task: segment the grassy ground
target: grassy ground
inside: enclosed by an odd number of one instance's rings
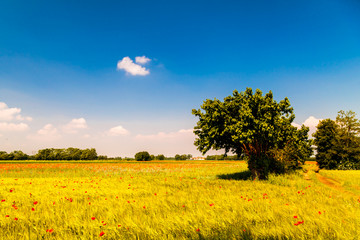
[[[345,191],[320,181],[312,165],[305,166],[306,177],[302,171],[289,175],[281,176],[270,176],[269,181],[250,181],[245,162],[175,161],[174,162],[126,163],[63,163],[0,164],[0,239],[232,239],[356,239],[360,232],[360,205],[356,189],[359,183],[360,173],[355,171],[342,173],[338,171],[319,171],[325,179],[332,178],[344,183],[340,187],[353,186]]]

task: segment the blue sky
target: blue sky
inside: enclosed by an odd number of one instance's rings
[[[265,92],[272,90],[277,100],[288,97],[295,110],[297,124],[307,123],[311,127],[315,126],[318,119],[334,118],[339,110],[352,110],[360,114],[360,2],[353,0],[329,0],[325,1],[75,1],[1,1],[0,8],[0,101],[7,105],[0,105],[0,145],[2,150],[11,151],[19,148],[29,153],[44,147],[96,147],[99,153],[111,156],[133,156],[137,151],[147,150],[155,154],[174,155],[178,153],[190,153],[200,155],[193,145],[194,136],[190,131],[197,121],[191,114],[191,108],[198,108],[206,98],[223,98],[231,94],[234,89],[242,91],[247,87],[258,88]],[[120,69],[118,63],[128,57],[131,62]],[[148,62],[137,63],[135,57],[148,57]]]

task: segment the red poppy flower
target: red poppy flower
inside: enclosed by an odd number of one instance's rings
[[[104,235],[105,233],[102,231],[99,236],[100,236],[100,237]]]
[[[30,210],[35,211],[35,209],[33,208]]]
[[[53,229],[47,229],[46,232],[52,233],[53,231]]]
[[[294,216],[294,218],[299,218],[296,216]]]
[[[91,217],[92,221],[93,220],[97,219],[95,217]]]
[[[19,219],[15,217],[14,220],[17,221]]]
[[[7,217],[9,217],[9,215],[4,216]]]
[[[32,204],[36,205],[38,202],[36,201]]]
[[[197,232],[201,232],[200,231],[199,227],[198,229],[196,229]]]

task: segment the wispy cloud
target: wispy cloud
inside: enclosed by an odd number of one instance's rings
[[[171,139],[178,138],[184,136],[190,136],[194,135],[193,133],[193,129],[182,129],[176,132],[168,132],[170,133],[160,132],[156,134],[149,135],[145,135],[139,134],[134,138],[141,140],[156,140]]]
[[[120,61],[118,61],[117,65],[117,69],[119,70],[123,70],[129,74],[133,75],[134,76],[138,75],[141,76],[145,76],[149,74],[151,72],[144,67],[143,67],[135,63],[129,57],[125,57]],[[142,57],[135,57],[140,59],[139,60],[141,62],[147,63],[146,62],[151,61],[146,59],[149,59],[144,56]],[[136,59],[137,63],[138,61],[138,59]]]
[[[27,124],[23,123],[16,123],[0,122],[0,131],[5,131],[9,132],[11,131],[16,132],[20,132],[25,131],[29,129],[29,126]]]
[[[151,62],[151,59],[146,57],[147,56],[138,56],[136,57],[135,58],[135,62],[139,64],[145,64],[149,62],[150,60]]]

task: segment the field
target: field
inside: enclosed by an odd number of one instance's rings
[[[135,162],[81,163],[68,162],[56,163],[0,163],[0,239],[358,239],[360,222],[360,171],[326,171],[314,172],[315,166],[310,164],[304,166],[304,170],[290,175],[280,176],[270,176],[269,181],[251,181],[246,163],[235,161],[174,161],[142,163]]]

